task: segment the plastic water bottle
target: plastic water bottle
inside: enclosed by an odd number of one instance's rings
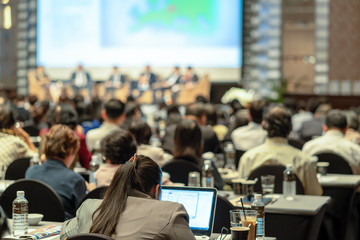
[[[293,170],[293,168],[291,164],[287,164],[286,167],[285,171],[283,173],[283,194],[285,199],[288,200],[294,200],[296,193],[296,176]]]
[[[101,154],[96,153],[92,155],[90,163],[90,168],[89,166],[90,172],[89,181],[90,183],[94,183],[96,185],[95,177],[94,176],[96,171],[99,169],[101,158],[102,157]]]
[[[211,160],[206,160],[205,159],[204,164],[202,171],[202,187],[214,187],[214,181],[213,168],[211,164]]]
[[[13,202],[13,210],[12,214],[13,224],[13,235],[16,236],[20,236],[26,234],[28,231],[28,201],[26,200],[24,191],[17,191],[17,197]]]
[[[257,219],[257,228],[256,237],[264,237],[265,235],[265,205],[262,200],[262,195],[260,194],[256,194],[255,193],[254,198],[255,199],[251,206],[252,211],[253,210],[255,210],[258,212]]]
[[[30,160],[30,166],[37,165],[41,165],[39,156],[38,152],[37,154],[36,152]]]
[[[228,143],[225,148],[225,155],[226,161],[225,168],[229,169],[230,170],[234,171],[236,170],[235,163],[235,151],[232,143]]]

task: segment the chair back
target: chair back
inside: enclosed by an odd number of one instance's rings
[[[230,229],[230,215],[229,211],[235,208],[232,203],[228,201],[225,197],[218,195],[217,196],[217,200],[216,205],[214,222],[213,231],[215,233],[221,233],[222,226],[227,228]]]
[[[23,158],[19,158],[10,163],[6,170],[5,175],[5,179],[8,180],[17,180],[23,178],[25,178],[25,173],[28,168],[30,165],[30,161],[31,157],[25,157]]]
[[[84,197],[80,202],[78,206],[78,207],[81,206],[82,203],[88,199],[103,199],[106,191],[108,188],[108,186],[101,186],[96,188],[84,196]]]
[[[305,142],[301,139],[298,139],[290,138],[288,140],[288,144],[300,150],[302,150],[303,146]]]
[[[24,125],[23,130],[29,134],[29,136],[34,137],[39,136],[40,131],[37,127],[33,126],[29,125],[31,126],[25,126]]]
[[[275,182],[274,193],[277,193],[282,194],[283,190],[283,173],[286,168],[282,165],[262,165],[251,172],[248,178],[254,180],[252,179],[258,178],[258,180],[254,187],[254,191],[260,193],[262,192],[261,181],[261,176],[266,175],[274,175],[275,177]],[[296,175],[296,194],[304,194],[304,188],[298,177]]]
[[[236,150],[235,155],[235,166],[237,170],[238,168],[238,167],[240,163],[240,159],[245,152],[246,151],[240,150]]]
[[[20,179],[15,182],[6,188],[0,197],[0,204],[3,208],[8,217],[12,217],[12,203],[16,196],[17,191],[25,191],[25,197],[29,202],[29,213],[39,213],[44,215],[43,220],[48,221],[63,222],[65,219],[65,213],[62,201],[56,192],[48,185],[40,181],[27,179]]]
[[[200,173],[200,177],[201,175],[201,169],[194,164],[194,163],[184,160],[177,159],[169,162],[165,164],[162,168],[162,170],[169,173],[170,175],[170,180],[175,183],[182,183],[186,185],[187,187],[188,183],[188,176],[189,172],[195,171]]]
[[[350,166],[346,160],[340,156],[336,154],[332,153],[320,153],[316,155],[318,157],[318,161],[321,162],[329,162],[328,173],[343,174],[353,174],[352,170]]]
[[[80,233],[82,234],[78,234],[71,236],[70,236],[66,239],[71,240],[114,240],[114,239],[108,236],[96,233]]]

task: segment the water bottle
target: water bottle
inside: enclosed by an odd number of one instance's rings
[[[202,186],[205,187],[214,187],[214,181],[213,168],[211,164],[211,160],[206,160],[205,159],[204,164],[202,171]]]
[[[13,202],[13,210],[12,214],[13,224],[13,235],[16,236],[20,236],[26,234],[28,231],[28,201],[26,200],[24,191],[17,191],[17,196],[15,200]]]
[[[96,153],[92,155],[89,168],[90,172],[89,181],[90,183],[94,183],[96,186],[95,176],[94,178],[95,172],[99,169],[101,158],[102,158],[101,154],[97,153]]]
[[[255,210],[258,212],[257,219],[257,228],[256,237],[261,237],[261,238],[265,236],[265,205],[262,200],[262,195],[260,194],[255,194],[254,199],[255,199],[251,206],[252,211],[253,210]]]
[[[40,158],[39,159],[39,154],[37,153],[36,152],[30,160],[30,166],[37,165],[41,165]]]
[[[225,168],[229,169],[230,170],[234,171],[236,170],[235,163],[235,153],[234,148],[232,143],[228,143],[225,148],[225,153],[226,163]]]
[[[288,200],[294,200],[296,193],[296,176],[293,170],[293,168],[291,164],[287,164],[286,167],[285,171],[283,173],[283,194],[285,199]]]

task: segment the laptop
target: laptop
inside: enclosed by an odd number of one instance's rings
[[[165,201],[170,201],[179,203],[183,204],[189,216],[189,225],[191,230],[196,238],[202,239],[203,236],[207,236],[209,239],[212,232],[214,220],[215,211],[217,195],[217,190],[213,188],[187,187],[171,186],[162,186],[161,196],[160,200]]]

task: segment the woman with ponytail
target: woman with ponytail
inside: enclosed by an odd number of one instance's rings
[[[120,168],[116,172],[109,187],[106,192],[103,200],[95,199],[88,199],[80,206],[77,212],[76,217],[64,223],[62,228],[61,239],[80,233],[97,233],[109,236],[115,239],[127,240],[138,239],[195,239],[188,225],[189,217],[183,205],[172,202],[158,201],[161,193],[161,183],[162,173],[160,167],[150,158],[141,155],[137,156],[135,155]]]

